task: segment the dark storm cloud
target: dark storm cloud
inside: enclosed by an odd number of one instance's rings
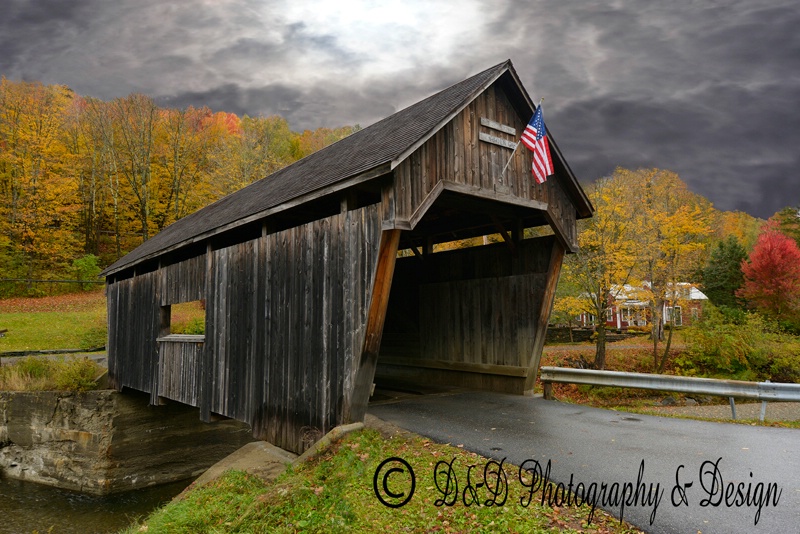
[[[142,0],[134,2],[6,0],[0,20],[0,75],[69,85],[81,94],[110,99],[141,91],[172,107],[199,106],[246,115],[283,115],[294,130],[359,123],[365,126],[474,73],[510,58],[532,98],[545,97],[545,118],[576,175],[585,183],[612,172],[615,167],[660,167],[678,172],[691,188],[724,209],[741,209],[765,218],[788,204],[800,204],[800,108],[800,5],[784,0],[713,2],[586,1],[576,4],[559,1],[463,0],[451,18],[434,18],[393,26],[376,41],[355,46],[348,39],[356,30],[310,20],[289,20],[286,14],[291,4],[273,0],[174,1]],[[460,27],[455,17],[476,8],[480,15],[467,27]],[[435,41],[444,34],[450,42]]]
[[[52,37],[79,32],[85,28],[88,2],[77,1],[63,2],[59,0],[51,0],[32,2],[25,0],[5,0],[3,4],[0,19],[0,74],[10,77],[25,79],[30,77],[29,72],[34,78],[39,73],[36,63],[38,58],[51,56],[58,53],[60,46]]]
[[[678,172],[693,190],[709,198],[721,209],[741,209],[765,218],[788,204],[800,204],[800,150],[800,111],[797,106],[800,89],[800,8],[788,3],[754,7],[747,3],[711,7],[689,3],[615,3],[616,10],[605,4],[587,4],[575,12],[556,2],[536,6],[539,12],[547,11],[549,21],[542,26],[548,51],[543,57],[538,52],[522,53],[524,60],[515,62],[525,84],[545,96],[545,115],[575,173],[586,182],[609,173],[616,167],[663,167]]]

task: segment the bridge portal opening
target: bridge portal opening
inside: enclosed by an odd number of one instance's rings
[[[535,347],[543,342],[552,295],[548,293],[548,280],[553,268],[553,254],[560,249],[542,211],[451,193],[439,198],[414,230],[403,233],[394,273],[375,377],[378,390],[426,392],[455,387],[523,394],[532,387],[531,372],[535,376],[539,363]]]

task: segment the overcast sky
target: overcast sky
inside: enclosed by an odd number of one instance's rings
[[[587,184],[617,167],[657,167],[676,171],[690,187],[724,210],[742,210],[765,219],[782,207],[800,204],[800,4],[795,0],[564,1],[476,0],[440,1],[169,0],[4,0],[0,20],[0,74],[10,79],[66,84],[80,94],[108,100],[140,91],[165,106],[208,105],[211,109],[255,116],[281,114],[295,131],[353,124],[367,125],[471,75],[510,58],[533,100],[544,97],[545,122],[580,181]]]

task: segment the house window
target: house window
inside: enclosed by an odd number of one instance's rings
[[[613,322],[614,320],[614,311],[612,308],[608,308],[606,311],[607,317],[607,322]]]
[[[674,306],[672,307],[666,307],[665,322],[669,323],[675,326],[682,326],[681,306]]]

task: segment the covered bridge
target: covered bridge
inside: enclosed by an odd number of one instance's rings
[[[563,254],[577,249],[576,219],[592,216],[592,207],[550,135],[555,174],[540,186],[532,178],[530,152],[519,149],[504,174],[502,169],[535,108],[509,60],[462,81],[178,221],[106,269],[109,330],[109,376],[114,386],[149,392],[153,404],[169,399],[198,407],[205,422],[219,415],[250,423],[255,436],[298,453],[336,425],[363,419],[375,375],[525,394],[533,388]],[[172,304],[205,300],[205,335],[198,336],[169,335]],[[439,243],[500,233],[503,243],[439,252]],[[552,228],[551,236],[525,239],[525,228]]]

